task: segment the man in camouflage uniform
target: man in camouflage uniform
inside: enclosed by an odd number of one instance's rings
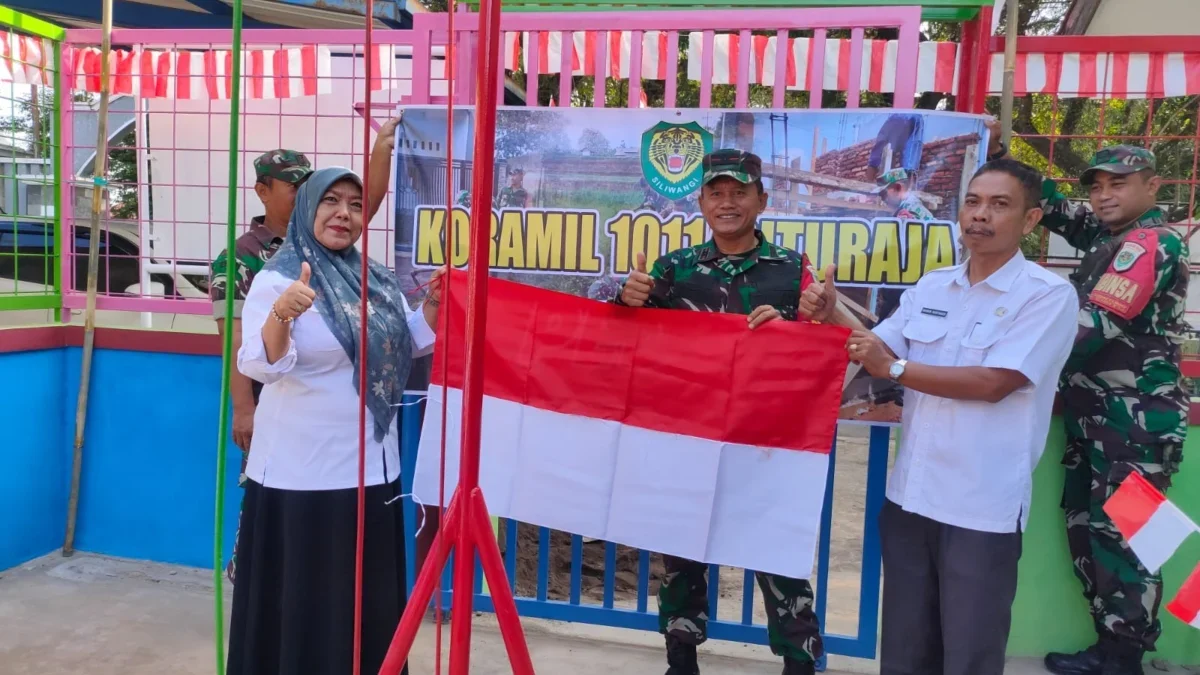
[[[923,203],[912,188],[912,181],[908,173],[904,168],[892,170],[882,175],[877,181],[878,186],[874,192],[881,195],[884,201],[888,206],[897,209],[893,217],[909,220],[920,220],[924,221],[933,220],[934,216]]]
[[[226,330],[225,299],[230,292],[234,298],[232,329],[234,333],[234,354],[239,349],[241,340],[241,308],[254,277],[283,243],[298,187],[313,171],[306,156],[293,150],[277,149],[262,154],[254,162],[256,177],[255,191],[264,207],[265,214],[252,219],[249,229],[236,240],[232,266],[228,250],[223,250],[212,264],[209,292],[219,333],[224,336]],[[236,367],[231,369],[230,390],[233,406],[233,432],[235,444],[243,451],[242,466],[243,473],[253,432],[254,414],[263,385],[243,375]],[[236,538],[235,549],[226,568],[228,579],[234,581],[236,566]],[[239,485],[244,479],[244,473],[239,479]]]
[[[1099,643],[1079,653],[1047,655],[1046,668],[1061,675],[1142,673],[1141,662],[1145,651],[1153,651],[1162,627],[1157,617],[1162,593],[1162,578],[1144,568],[1102,508],[1107,499],[1128,475],[1137,471],[1164,492],[1178,467],[1186,431],[1189,399],[1181,384],[1180,355],[1189,272],[1187,247],[1180,234],[1169,227],[1155,200],[1159,186],[1154,155],[1146,149],[1117,145],[1099,151],[1079,181],[1089,193],[1092,210],[1074,209],[1049,180],[1044,186],[1045,226],[1085,253],[1071,279],[1078,290],[1081,307],[1078,338],[1059,385],[1067,430],[1066,473],[1062,504],[1066,514],[1068,544],[1093,617]]]
[[[529,194],[523,186],[524,170],[517,167],[509,172],[510,184],[501,190],[495,199],[496,208],[527,208],[529,201]]]
[[[761,181],[761,159],[752,154],[736,150],[721,150],[704,157],[700,209],[714,236],[704,244],[672,252],[656,262],[647,274],[644,255],[639,254],[638,269],[629,276],[614,303],[629,306],[745,314],[751,329],[773,319],[796,320],[800,291],[813,281],[805,255],[773,245],[756,228],[757,218],[765,208],[768,200]],[[696,647],[707,639],[708,610],[706,564],[664,555],[666,574],[658,593],[660,631],[666,635],[669,675],[695,675],[698,670]],[[823,650],[818,621],[812,609],[813,595],[809,581],[760,572],[757,577],[767,611],[770,647],[775,654],[784,657],[784,675],[810,675]]]

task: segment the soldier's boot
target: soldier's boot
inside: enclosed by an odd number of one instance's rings
[[[1106,653],[1104,663],[1099,675],[1144,675],[1142,664],[1144,653],[1141,649],[1124,647],[1119,647],[1110,650]]]
[[[1099,675],[1105,662],[1104,653],[1101,642],[1075,654],[1059,653],[1049,653],[1044,660],[1044,664],[1047,670],[1056,675]]]
[[[815,665],[810,661],[799,661],[785,657],[784,662],[784,667],[782,675],[815,675]]]
[[[695,645],[687,644],[675,637],[668,635],[666,639],[667,657],[669,668],[665,675],[699,675],[699,669],[697,659],[697,649]]]

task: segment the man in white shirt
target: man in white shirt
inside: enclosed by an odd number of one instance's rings
[[[847,345],[851,358],[877,377],[889,377],[905,387],[901,440],[880,519],[884,575],[881,675],[1002,675],[1023,530],[1027,522],[1032,490],[1031,475],[1044,449],[1058,376],[1071,349],[1077,328],[1078,298],[1069,283],[1024,258],[1019,247],[1022,236],[1032,231],[1040,220],[1041,177],[1034,169],[1010,159],[999,159],[983,166],[970,181],[960,219],[968,262],[928,273],[902,296],[899,308],[871,332],[837,303],[831,266],[823,284],[811,284],[802,296],[800,315],[853,328]]]

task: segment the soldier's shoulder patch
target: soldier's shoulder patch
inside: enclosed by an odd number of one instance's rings
[[[1089,296],[1089,301],[1094,305],[1126,320],[1132,319],[1144,310],[1155,293],[1156,277],[1156,254],[1158,247],[1158,233],[1151,229],[1139,229],[1128,235],[1107,270],[1099,279]]]
[[[1132,268],[1138,259],[1146,253],[1147,251],[1143,243],[1132,240],[1126,240],[1123,244],[1114,258],[1112,264],[1113,270],[1117,272],[1124,272]]]

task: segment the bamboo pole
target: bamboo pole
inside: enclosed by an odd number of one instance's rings
[[[107,140],[110,76],[110,62],[112,23],[112,0],[103,0],[100,95],[96,151],[94,171],[88,259],[86,305],[80,381],[78,393],[72,471],[63,555],[68,557],[73,555],[77,518],[87,410],[94,345],[95,317],[101,213],[107,200]]]
[[[225,675],[223,584],[222,575],[225,489],[228,445],[230,433],[231,371],[233,367],[233,338],[234,294],[230,292],[225,295],[224,312],[227,329],[224,333],[217,449],[213,569],[214,593],[214,637],[217,675]],[[226,247],[227,259],[231,260],[236,247],[237,196],[239,160],[239,133],[243,54],[242,47],[243,0],[233,0],[232,9],[233,14],[231,51],[234,55],[232,62],[232,83],[230,100],[229,139]]]
[[[1013,128],[1013,119],[1017,33],[1019,18],[1019,0],[1007,0],[1006,11],[1006,34],[1004,58],[1003,83],[1001,106],[1002,142],[1011,149],[1011,140]]]

